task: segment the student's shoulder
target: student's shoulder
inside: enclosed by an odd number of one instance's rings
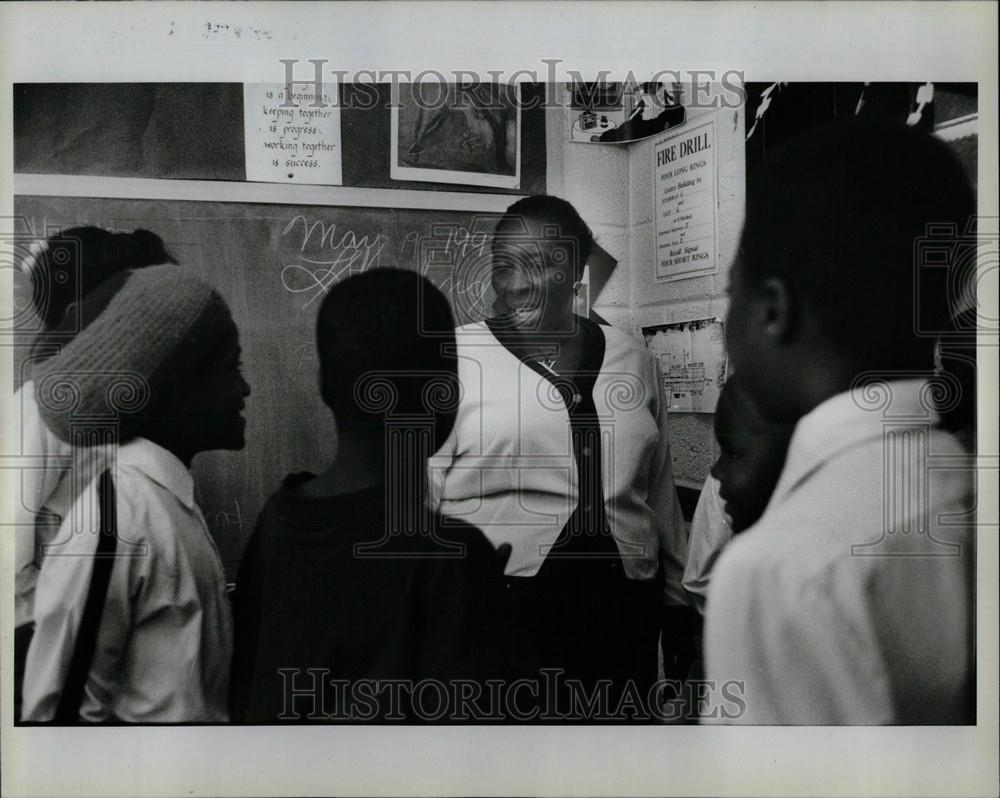
[[[148,516],[160,509],[166,504],[173,504],[177,499],[171,492],[141,471],[131,466],[120,464],[106,472],[111,479],[104,484],[114,490],[119,512],[119,522],[132,516],[137,519]],[[95,478],[91,488],[95,491],[100,489],[103,474]]]
[[[735,612],[760,612],[768,615],[775,624],[787,623],[798,624],[809,618],[855,617],[863,605],[859,598],[871,590],[871,581],[877,558],[854,557],[849,541],[824,535],[821,530],[807,528],[808,521],[788,519],[778,515],[734,537],[723,551],[713,573],[709,597],[717,596]]]
[[[788,549],[782,546],[781,535],[775,528],[759,525],[733,537],[724,547],[715,566],[710,590],[738,604],[745,603],[751,595],[760,594],[775,597],[779,594],[792,595],[799,593],[808,581],[804,576],[804,569],[796,566],[795,558],[788,556]]]
[[[487,341],[493,337],[488,325],[485,321],[478,321],[464,324],[455,328],[454,332],[458,343],[471,343]]]
[[[301,499],[298,491],[304,484],[316,478],[316,474],[304,471],[289,473],[283,478],[278,488],[272,492],[265,502],[262,512],[275,513],[280,513],[301,503]]]
[[[106,471],[94,479],[91,489],[98,491],[106,474],[110,478],[104,483],[106,488],[114,491],[118,513],[117,520],[119,527],[127,527],[132,535],[172,542],[177,537],[173,532],[179,524],[199,525],[194,496],[194,484],[190,472],[177,458],[147,441],[140,439],[119,448],[117,456],[110,460]]]
[[[257,520],[254,535],[257,539],[270,539],[283,536],[291,529],[298,528],[304,516],[309,515],[311,503],[300,496],[297,491],[303,485],[317,476],[311,472],[297,472],[286,475],[281,484],[266,500]],[[330,526],[336,525],[337,517],[329,517]]]

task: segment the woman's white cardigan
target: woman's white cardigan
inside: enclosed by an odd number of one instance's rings
[[[462,394],[455,429],[429,463],[434,506],[443,514],[477,526],[496,547],[507,542],[513,547],[506,574],[514,576],[534,576],[580,499],[568,410],[553,384],[515,356],[497,340],[484,322],[463,325],[456,331]],[[687,537],[673,479],[665,403],[654,356],[634,338],[614,328],[601,325],[606,342],[605,354],[593,392],[602,435],[602,479],[607,521],[618,546],[627,576],[641,581],[654,578],[661,564],[665,575],[665,601],[670,604],[687,604],[681,583],[687,552]]]

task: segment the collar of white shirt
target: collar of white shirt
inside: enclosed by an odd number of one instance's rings
[[[165,489],[178,498],[188,509],[196,510],[197,506],[194,497],[194,481],[190,470],[170,451],[144,438],[137,438],[119,448],[117,454],[117,467],[134,469]]]
[[[883,435],[887,424],[922,426],[937,424],[938,417],[933,408],[931,383],[925,379],[874,380],[832,397],[817,406],[798,421],[788,449],[785,465],[771,502],[781,501],[825,462],[843,451]]]

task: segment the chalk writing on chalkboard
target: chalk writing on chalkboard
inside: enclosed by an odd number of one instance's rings
[[[379,258],[388,239],[383,234],[359,235],[349,228],[338,229],[336,223],[326,223],[321,220],[310,221],[300,214],[286,224],[282,232],[282,237],[289,237],[297,247],[299,254],[296,262],[283,265],[281,269],[281,281],[286,290],[295,294],[307,294],[306,307],[327,292],[332,285],[352,272],[356,273],[379,266]],[[312,241],[325,253],[329,253],[329,258],[319,259],[302,254]]]
[[[230,503],[226,509],[216,510],[208,510],[202,511],[207,524],[211,529],[220,530],[230,527],[235,527],[238,532],[242,533],[243,529],[243,516],[239,501],[235,498],[231,498]]]
[[[451,298],[453,307],[461,323],[470,320],[479,320],[490,314],[492,303],[492,290],[491,286],[492,264],[489,245],[495,221],[492,217],[475,218],[469,227],[458,223],[440,223],[432,225],[428,235],[418,235],[413,241],[420,272],[433,281],[438,288]],[[404,247],[412,241],[408,238],[404,240]]]

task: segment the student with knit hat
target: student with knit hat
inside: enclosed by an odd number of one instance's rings
[[[19,488],[14,505],[16,567],[15,572],[15,717],[19,717],[20,695],[24,662],[33,629],[32,614],[35,587],[44,547],[55,534],[75,495],[88,481],[88,475],[95,475],[103,469],[103,447],[74,448],[51,431],[39,413],[32,373],[34,369],[73,337],[80,327],[76,304],[95,288],[122,271],[156,265],[176,263],[159,236],[141,228],[130,233],[114,232],[93,226],[72,227],[33,243],[21,266],[30,290],[30,307],[41,326],[27,358],[23,361],[20,376],[23,382],[14,395],[12,407],[16,408],[20,430],[20,453],[27,465],[18,473]]]
[[[28,654],[24,688],[23,720],[30,722],[215,722],[227,720],[226,699],[231,651],[231,622],[221,559],[194,498],[190,461],[201,451],[244,447],[243,405],[249,389],[241,374],[238,333],[226,303],[192,271],[171,266],[157,266],[115,275],[86,296],[79,305],[80,332],[34,373],[39,411],[50,430],[65,442],[108,445],[108,467],[81,492],[49,547],[39,576],[34,605],[35,632]]]

